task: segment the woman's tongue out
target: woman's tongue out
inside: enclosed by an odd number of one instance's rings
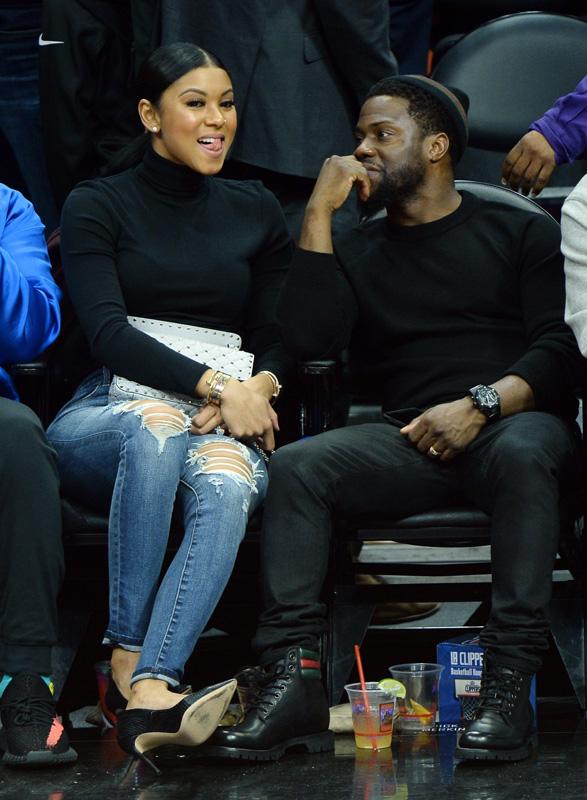
[[[201,137],[197,140],[202,149],[206,151],[208,154],[215,155],[219,155],[222,153],[224,145],[224,136],[209,136],[207,137]]]

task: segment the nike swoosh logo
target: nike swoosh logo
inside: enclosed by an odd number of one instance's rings
[[[64,41],[60,41],[48,40],[43,39],[43,34],[40,34],[38,42],[39,46],[43,46],[57,44],[62,44],[66,43]]]

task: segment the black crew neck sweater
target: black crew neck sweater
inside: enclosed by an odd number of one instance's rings
[[[464,191],[459,209],[435,222],[414,226],[393,225],[385,218],[368,222],[341,236],[335,243],[335,256],[297,250],[278,307],[283,337],[290,351],[300,359],[333,357],[349,347],[356,387],[364,395],[380,398],[384,411],[402,423],[409,420],[426,408],[466,396],[468,389],[478,384],[489,384],[510,373],[523,377],[533,389],[536,409],[571,417],[576,414],[574,392],[579,356],[573,335],[564,322],[564,277],[557,227],[543,216],[480,200]],[[294,324],[303,308],[305,325]]]
[[[267,368],[282,378],[292,364],[281,343],[275,317],[275,304],[294,250],[281,209],[274,196],[257,181],[234,181],[204,176],[158,156],[150,147],[140,164],[117,175],[81,183],[69,196],[63,209],[61,243],[62,259],[67,289],[96,363],[108,367],[112,372],[155,388],[191,394],[207,366],[190,360],[128,325],[127,314],[235,332],[243,336],[243,348],[255,354],[255,372]]]

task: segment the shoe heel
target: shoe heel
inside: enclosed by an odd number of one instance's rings
[[[120,746],[124,751],[144,761],[153,769],[160,772],[144,753],[168,744],[191,746],[199,745],[212,735],[225,712],[236,688],[236,681],[233,679],[203,690],[191,698],[185,698],[177,706],[161,711],[151,711],[147,709],[137,709],[122,711],[119,716],[117,730],[117,739]]]
[[[202,744],[214,733],[226,711],[237,687],[237,682],[233,679],[222,684],[195,702],[185,713],[179,732],[183,744],[194,746]]]
[[[158,776],[162,774],[162,771],[149,759],[145,753],[140,750],[135,746],[134,749],[133,756],[138,760],[144,763],[154,771]]]
[[[128,748],[124,748],[129,754],[133,756],[134,761],[130,762],[135,764],[140,761],[150,767],[156,775],[160,775],[163,773],[140,748],[136,742]]]

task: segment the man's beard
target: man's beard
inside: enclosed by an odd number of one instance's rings
[[[395,170],[382,172],[380,181],[367,200],[360,203],[361,213],[364,218],[369,218],[385,207],[404,204],[415,196],[425,177],[425,166],[422,160],[399,167]]]

